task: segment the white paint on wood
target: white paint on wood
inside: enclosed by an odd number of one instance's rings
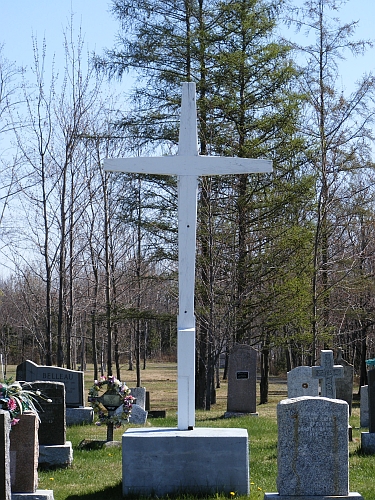
[[[179,139],[178,155],[161,157],[106,159],[104,163],[105,170],[122,172],[167,175],[178,175],[178,218],[179,278],[178,349],[178,430],[184,430],[194,427],[195,423],[195,327],[194,304],[196,234],[198,176],[215,175],[272,172],[272,162],[264,159],[233,158],[225,157],[199,156],[198,151],[197,119],[196,108],[196,92],[194,83],[183,83],[182,88],[181,117]]]
[[[272,161],[261,159],[255,159],[231,157],[199,156],[192,157],[186,156],[165,156],[163,157],[144,157],[113,159],[106,159],[104,163],[106,170],[134,173],[169,175],[200,176],[211,175],[222,175],[252,173],[263,173],[272,171]]]

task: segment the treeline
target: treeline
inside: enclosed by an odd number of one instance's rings
[[[177,300],[177,186],[174,177],[108,174],[101,169],[104,157],[176,154],[181,82],[196,81],[200,154],[273,159],[274,173],[201,178],[199,193],[196,282],[197,350],[196,407],[209,409],[215,398],[220,354],[227,354],[234,342],[250,344],[260,352],[261,403],[267,402],[269,366],[282,372],[300,364],[315,364],[320,349],[343,347],[345,359],[353,363],[362,384],[366,381],[365,359],[374,355],[374,180],[372,156],[374,107],[374,78],[365,74],[347,95],[339,84],[339,64],[346,51],[359,54],[371,44],[353,39],[356,23],[342,24],[332,16],[338,7],[334,0],[309,0],[300,8],[264,0],[152,0],[112,0],[112,10],[121,27],[116,48],[83,62],[83,39],[74,40],[72,27],[65,36],[66,61],[62,84],[54,73],[46,79],[43,50],[35,46],[34,82],[22,81],[19,69],[3,57],[0,66],[5,85],[0,97],[0,136],[13,136],[12,158],[3,147],[0,232],[3,252],[12,263],[12,271],[1,280],[0,349],[8,363],[17,363],[28,357],[39,363],[73,367],[93,361],[96,375],[102,370],[121,378],[120,363],[136,367],[138,384],[147,358],[175,356]],[[126,104],[107,93],[105,78],[121,77],[130,70],[139,78]],[[280,36],[281,31],[294,35],[293,28],[309,32],[306,47]]]

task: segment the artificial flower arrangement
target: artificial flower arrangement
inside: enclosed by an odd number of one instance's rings
[[[0,382],[0,409],[9,411],[11,427],[15,425],[19,422],[19,417],[25,411],[33,411],[38,417],[38,411],[36,407],[37,403],[37,397],[41,397],[44,399],[40,391],[28,390],[17,381],[13,382],[11,378]],[[49,399],[46,399],[47,402],[53,402]]]
[[[93,385],[89,390],[88,400],[93,408],[98,417],[97,425],[112,423],[115,429],[129,422],[132,406],[135,401],[134,397],[130,395],[130,390],[127,385],[113,376],[106,377],[102,376],[99,380],[95,380]],[[101,398],[100,394],[103,389],[119,396],[121,402],[119,408],[114,412],[110,412],[105,408],[100,400]]]

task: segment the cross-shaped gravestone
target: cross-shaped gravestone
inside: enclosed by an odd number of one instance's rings
[[[272,171],[272,162],[268,160],[225,157],[199,156],[198,151],[196,100],[195,83],[183,83],[178,152],[177,156],[152,157],[146,158],[107,159],[104,163],[105,170],[135,173],[170,175],[178,175],[178,240],[179,262],[179,311],[177,324],[178,332],[177,372],[178,386],[178,430],[185,430],[193,428],[195,424],[195,327],[194,304],[195,270],[196,236],[197,204],[198,176],[208,175],[256,173]]]
[[[312,374],[313,378],[317,378],[322,380],[321,389],[321,396],[336,399],[336,394],[335,379],[343,377],[344,373],[344,368],[340,365],[334,365],[333,356],[333,351],[329,350],[321,350],[321,366],[316,366],[312,367]]]

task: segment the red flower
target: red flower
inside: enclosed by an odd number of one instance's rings
[[[12,398],[10,398],[7,404],[8,410],[13,411],[17,409],[17,405],[16,401]]]

